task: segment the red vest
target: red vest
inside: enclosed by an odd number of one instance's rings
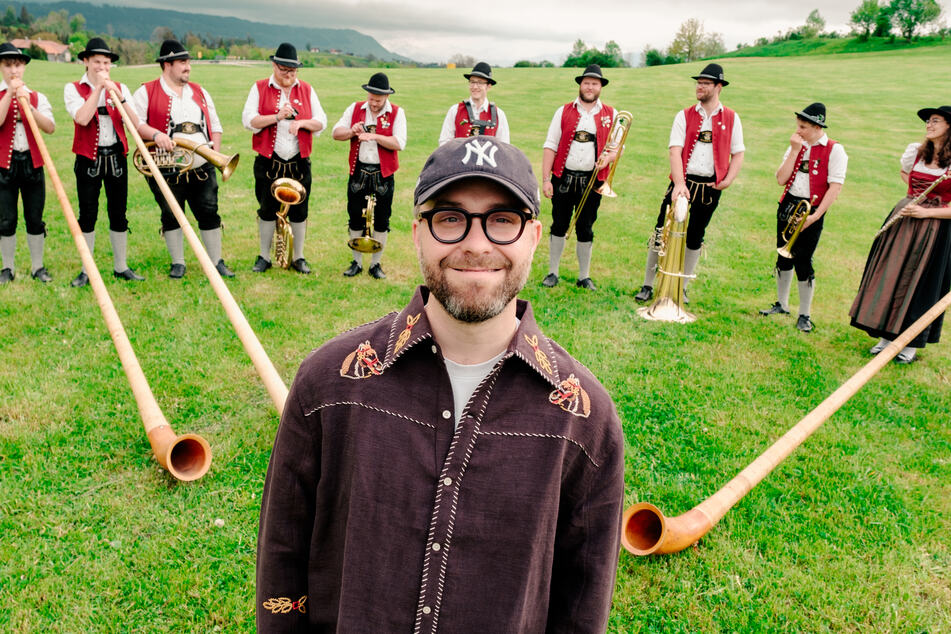
[[[554,176],[561,178],[566,163],[569,148],[574,138],[581,116],[573,102],[563,105],[561,123],[561,137],[554,161],[552,172]],[[599,157],[607,141],[614,119],[614,109],[610,106],[602,104],[600,113],[596,117],[596,141],[595,156]],[[611,166],[605,166],[597,175],[597,180],[604,181],[607,177]]]
[[[13,98],[6,118],[0,127],[0,168],[9,169],[12,155],[16,121],[20,118],[18,100]],[[38,168],[44,165],[43,159],[28,122],[24,120],[23,123],[33,163],[34,168]],[[30,90],[29,103],[34,108],[38,107],[38,93]],[[7,93],[4,89],[0,94],[0,100]]]
[[[828,159],[836,142],[830,139],[825,146],[817,144],[811,147],[809,162],[809,177],[810,205],[815,208],[822,200],[829,188],[828,175],[829,164]],[[782,202],[792,185],[800,168],[806,148],[804,145],[799,151],[792,174],[786,183],[783,193],[778,201]]]
[[[74,121],[74,139],[72,150],[74,154],[80,155],[92,160],[96,160],[98,149],[99,123],[99,114],[98,109],[89,123],[83,126]],[[117,136],[123,145],[124,153],[128,153],[128,145],[120,112],[111,97],[107,93],[106,106]],[[86,100],[92,92],[92,85],[77,82],[73,82],[81,98]],[[117,82],[120,97],[122,94],[122,85]]]
[[[381,173],[384,178],[388,177],[397,171],[399,166],[397,151],[388,149],[378,145]],[[392,136],[394,123],[399,110],[398,106],[390,102],[391,109],[389,113],[383,112],[377,119],[375,133],[385,136]],[[351,144],[349,156],[349,173],[353,175],[358,157],[360,143],[356,136],[350,139]],[[357,123],[365,121],[366,112],[361,108],[366,102],[355,102],[351,122],[351,127]]]
[[[279,87],[271,86],[269,79],[263,79],[256,82],[259,94],[258,113],[262,115],[269,114],[276,114],[279,110],[281,91]],[[312,106],[310,100],[311,86],[305,82],[299,80],[292,88],[289,95],[290,104],[298,111],[297,119],[302,120],[310,119],[312,115]],[[272,125],[264,128],[252,136],[252,146],[255,152],[267,158],[272,158],[276,139],[277,125]],[[311,155],[313,137],[311,132],[302,127],[297,134],[301,158],[307,158]]]
[[[916,197],[936,180],[939,176],[916,171],[913,169],[909,176],[909,184],[907,196],[912,197]],[[947,205],[951,204],[951,178],[945,180],[929,193],[926,200],[939,199],[943,205]]]
[[[472,133],[472,126],[468,117],[468,109],[465,101],[458,103],[455,121],[455,138],[462,138],[469,137]],[[496,136],[498,127],[498,120],[497,109],[494,103],[489,102],[489,110],[478,113],[478,118],[482,121],[490,121],[494,119],[496,124],[482,128],[482,134],[486,136]]]
[[[724,106],[718,113],[713,116],[712,125],[712,140],[716,183],[722,181],[728,172],[731,155],[731,141],[735,118],[735,112]],[[683,172],[685,176],[688,162],[698,140],[703,120],[695,105],[685,108],[686,126],[685,147],[683,148],[682,155]]]
[[[147,124],[152,127],[167,134],[171,132],[171,98],[162,88],[160,84],[160,78],[143,84],[146,88],[148,97]],[[204,98],[204,93],[197,83],[187,82],[192,91],[192,98],[199,106],[203,114],[206,136],[210,141],[211,135],[210,128],[211,122],[208,108]]]

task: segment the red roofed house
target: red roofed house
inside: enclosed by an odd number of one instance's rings
[[[27,39],[15,39],[10,42],[24,52],[34,44],[46,53],[48,62],[49,61],[70,63],[71,59],[71,54],[68,45],[51,40],[37,39],[33,40]]]

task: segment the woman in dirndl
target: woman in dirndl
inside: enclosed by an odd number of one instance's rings
[[[903,217],[874,239],[867,261],[857,295],[850,310],[851,325],[881,339],[869,352],[877,354],[951,290],[951,177],[946,176],[951,168],[951,106],[919,109],[918,116],[927,124],[924,142],[910,144],[901,158],[901,177],[908,185],[907,195],[893,209],[883,226],[898,213]],[[943,315],[932,322],[895,357],[896,363],[912,363],[918,349],[939,341],[943,319]],[[945,178],[917,205],[908,204],[941,177]]]

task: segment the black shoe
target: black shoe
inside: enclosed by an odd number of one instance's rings
[[[796,326],[798,330],[802,332],[807,333],[811,332],[814,328],[814,324],[810,319],[808,315],[801,315],[801,313],[798,317]]]
[[[113,271],[114,276],[116,279],[120,279],[128,281],[144,281],[144,277],[138,274],[130,268],[120,272]]]
[[[371,266],[368,272],[369,275],[376,279],[385,279],[386,276],[381,267],[380,262]]]
[[[777,301],[770,307],[759,311],[760,314],[766,316],[776,314],[789,314],[789,311],[783,308],[781,303]]]
[[[229,269],[225,263],[223,259],[219,259],[216,265],[216,269],[222,277],[226,277],[231,278],[235,277],[234,272]]]
[[[273,267],[270,261],[259,255],[258,255],[252,268],[252,271],[258,273],[262,273]]]
[[[555,286],[559,283],[559,279],[557,275],[553,273],[549,273],[542,281],[542,285],[550,288]]]
[[[352,260],[349,266],[342,274],[347,277],[352,277],[357,275],[362,272],[362,267],[354,260]]]
[[[172,263],[170,267],[169,273],[169,277],[173,279],[180,279],[184,277],[186,270],[185,264]]]
[[[577,287],[582,288],[593,291],[598,289],[597,288],[589,276],[585,278],[577,280],[576,285]]]
[[[31,274],[32,278],[39,281],[43,283],[48,283],[53,279],[45,267],[41,267]]]
[[[646,302],[652,299],[653,295],[653,290],[652,286],[647,285],[643,285],[638,293],[634,297],[636,301],[641,302]]]
[[[88,275],[84,272],[81,271],[70,283],[71,287],[77,288],[86,286],[89,282]]]
[[[12,282],[15,276],[14,272],[9,268],[3,268],[0,272],[0,284],[6,284]]]
[[[308,275],[312,272],[307,262],[304,258],[299,258],[291,263],[291,267],[295,270],[302,274]],[[372,267],[371,270],[372,273]]]

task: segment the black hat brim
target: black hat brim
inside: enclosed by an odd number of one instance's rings
[[[271,55],[269,58],[270,61],[277,64],[288,67],[299,68],[303,65],[299,60],[294,60],[285,58],[277,57],[275,55]]]
[[[7,52],[0,55],[0,59],[18,59],[22,61],[26,64],[30,63],[31,59],[29,56],[21,52],[19,53]]]
[[[814,117],[803,112],[794,112],[797,117],[822,128],[828,128],[827,124],[814,118]]]
[[[157,63],[172,62],[178,60],[182,60],[191,59],[190,54],[187,50],[159,57],[155,60]]]
[[[925,108],[918,111],[917,114],[921,120],[926,122],[932,115],[937,114],[943,117],[951,125],[951,110],[946,110],[938,108]]]
[[[575,77],[576,83],[580,85],[583,79],[587,78],[591,78],[598,79],[601,83],[602,87],[608,85],[609,81],[602,76],[591,74],[584,74]]]
[[[717,77],[701,73],[700,75],[690,77],[695,80],[704,79],[708,79],[720,84],[725,87],[729,85],[730,82],[726,81],[727,80],[722,80]]]
[[[381,95],[389,95],[395,93],[395,90],[391,88],[387,89],[383,89],[376,87],[371,86],[367,84],[362,85],[362,89],[370,93]]]
[[[478,72],[472,72],[470,73],[464,73],[464,78],[468,80],[473,76],[478,77],[484,79],[491,85],[496,85],[497,81],[482,73]]]
[[[109,57],[112,62],[118,61],[119,55],[109,50],[97,49],[91,50],[84,50],[77,54],[77,58],[82,61],[93,55],[103,55]]]

